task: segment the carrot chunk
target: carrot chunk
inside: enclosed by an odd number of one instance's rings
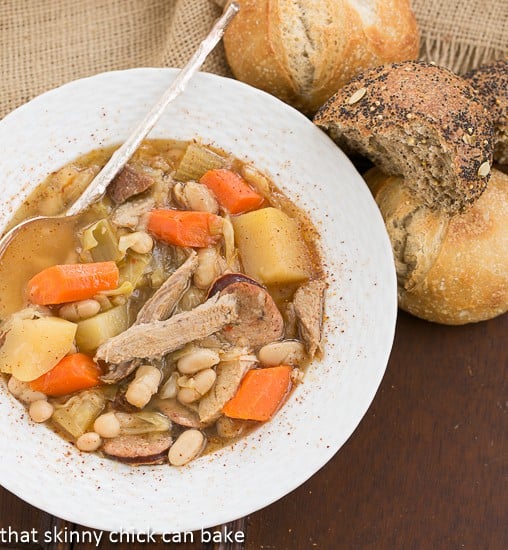
[[[114,261],[92,263],[55,265],[43,270],[29,280],[27,290],[29,299],[32,303],[40,305],[49,305],[82,300],[93,297],[98,291],[117,289],[119,278],[119,271]]]
[[[226,169],[216,169],[207,171],[201,178],[200,182],[208,187],[215,195],[220,205],[232,214],[237,214],[249,211],[259,207],[264,203],[264,198],[252,189],[244,179],[233,171]]]
[[[282,365],[275,367],[251,370],[245,375],[235,396],[224,405],[222,412],[229,417],[248,420],[265,421],[269,420],[278,409],[291,388],[291,366]]]
[[[57,396],[66,395],[77,391],[94,387],[101,383],[100,378],[102,372],[99,366],[88,356],[82,353],[76,353],[63,357],[50,371],[29,383],[32,390],[41,392],[49,396]]]
[[[154,210],[150,212],[148,219],[148,229],[156,238],[176,246],[202,248],[214,245],[221,238],[222,220],[219,216],[206,212],[192,211],[166,210]]]

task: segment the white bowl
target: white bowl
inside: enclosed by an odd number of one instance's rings
[[[170,106],[150,136],[189,140],[196,137],[253,163],[308,212],[319,231],[330,285],[327,293],[325,325],[325,358],[310,365],[303,384],[298,387],[274,419],[237,444],[201,458],[180,469],[167,466],[133,467],[80,452],[43,425],[33,424],[4,385],[0,383],[0,435],[2,442],[1,485],[31,504],[68,521],[99,529],[167,533],[203,529],[249,514],[279,499],[309,478],[337,452],[355,429],[370,404],[381,381],[393,341],[396,313],[396,284],[391,249],[380,214],[364,182],[344,154],[328,138],[301,114],[269,95],[238,82],[208,74],[198,74],[185,93]],[[102,74],[70,83],[40,96],[12,113],[0,122],[0,185],[0,228],[27,194],[52,171],[91,149],[122,142],[175,76],[175,69],[135,69]]]

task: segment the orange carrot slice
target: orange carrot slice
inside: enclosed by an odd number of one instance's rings
[[[222,412],[227,416],[239,419],[262,421],[268,421],[278,409],[291,388],[291,366],[282,365],[275,367],[251,370],[245,375],[235,396],[224,405]]]
[[[202,248],[214,245],[221,238],[222,220],[219,216],[206,212],[192,211],[166,210],[154,210],[150,212],[148,219],[148,230],[157,238],[170,244],[185,247],[191,247]]]
[[[82,353],[76,353],[66,356],[60,360],[57,365],[45,374],[30,382],[30,386],[32,390],[41,392],[49,396],[57,396],[66,395],[77,391],[94,387],[101,383],[100,378],[102,372],[99,366],[88,356]]]
[[[207,171],[201,178],[200,182],[208,187],[215,195],[220,205],[232,214],[237,214],[249,211],[260,207],[264,203],[264,198],[252,189],[244,179],[233,171],[226,169],[216,169]]]
[[[56,265],[45,269],[34,276],[28,283],[27,291],[29,300],[34,304],[43,305],[49,305],[82,300],[93,297],[97,292],[105,290],[112,290],[118,287],[119,271],[114,261],[93,263]]]

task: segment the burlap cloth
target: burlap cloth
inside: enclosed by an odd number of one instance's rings
[[[183,66],[222,9],[210,0],[0,0],[0,118],[16,107],[42,92],[74,79],[109,70],[145,66]],[[449,67],[459,73],[487,61],[508,54],[508,0],[413,0],[413,7],[420,25],[422,36],[421,57]],[[220,46],[206,61],[203,70],[223,74],[230,74]]]

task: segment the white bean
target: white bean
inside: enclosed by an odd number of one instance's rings
[[[60,307],[58,313],[61,318],[74,322],[89,318],[99,313],[101,307],[98,301],[91,299],[84,300],[68,303]]]
[[[291,372],[291,380],[294,385],[298,384],[303,382],[305,373],[304,372],[304,371],[299,368],[293,368]]]
[[[53,405],[49,403],[46,399],[40,399],[31,403],[29,409],[29,414],[31,418],[34,422],[40,423],[44,422],[49,419],[53,415],[54,409]]]
[[[207,369],[199,371],[193,378],[181,377],[178,382],[181,388],[178,392],[177,398],[181,403],[186,404],[192,403],[198,400],[208,392],[214,384],[216,379],[216,372],[212,369]]]
[[[42,400],[46,400],[47,396],[43,393],[38,391],[35,391],[28,387],[19,397],[20,401],[24,402],[26,404],[30,404],[36,401]]]
[[[129,249],[135,252],[140,254],[144,254],[148,253],[152,250],[153,246],[153,240],[149,234],[143,231],[137,231],[120,237],[118,247],[121,252],[124,253]]]
[[[169,450],[168,455],[169,463],[174,466],[183,466],[200,455],[206,444],[206,439],[203,433],[195,429],[190,429],[183,432],[176,440]]]
[[[142,365],[137,369],[134,380],[129,385],[125,395],[127,402],[139,408],[143,408],[150,400],[152,396],[156,393],[161,380],[162,374],[160,370],[151,365]]]
[[[216,422],[216,429],[217,433],[220,437],[227,438],[232,438],[239,437],[245,429],[246,425],[245,421],[227,417],[222,415]]]
[[[208,289],[212,283],[222,272],[220,264],[220,254],[216,248],[202,248],[197,252],[198,264],[193,279],[195,286],[202,289]]]
[[[211,247],[213,248],[203,248],[199,250],[197,254],[198,262],[193,278],[194,285],[201,289],[207,289],[209,286],[218,275],[218,269],[217,262],[219,254],[217,248]]]
[[[67,353],[67,355],[72,355],[78,352],[78,350],[77,346],[73,343],[69,349]]]
[[[189,404],[194,402],[200,399],[201,395],[193,388],[189,388],[185,387],[180,389],[177,394],[177,399],[183,404]]]
[[[27,382],[24,382],[19,380],[13,376],[11,376],[8,382],[7,386],[10,392],[17,398],[21,401],[26,404],[30,404],[36,401],[40,400],[44,400],[47,398],[45,394],[41,392],[32,390]]]
[[[77,448],[81,451],[88,452],[94,452],[100,447],[102,443],[102,439],[98,433],[94,432],[88,432],[83,434],[77,439],[76,444]]]
[[[210,368],[219,363],[220,357],[217,351],[207,348],[194,348],[194,350],[181,357],[177,362],[177,369],[183,374],[194,374],[205,369]]]
[[[173,188],[173,192],[176,200],[185,207],[191,210],[207,212],[216,214],[219,210],[218,202],[212,192],[205,185],[192,181],[190,181],[184,184],[178,182]]]
[[[238,254],[237,250],[235,246],[235,238],[234,229],[230,217],[223,217],[223,225],[222,229],[224,242],[224,248],[226,267],[232,272],[236,272],[241,271],[240,264],[238,258]]]
[[[293,366],[301,364],[306,359],[306,354],[304,345],[300,341],[287,340],[279,342],[273,342],[264,346],[259,350],[258,355],[259,360],[263,365],[268,367],[281,365],[284,364]]]
[[[13,376],[11,376],[7,384],[8,389],[12,395],[18,398],[29,388],[28,384],[19,380]]]
[[[116,437],[120,434],[121,426],[119,421],[116,417],[115,412],[111,412],[99,416],[95,421],[93,427],[95,432],[99,434],[102,438],[112,438]]]
[[[177,385],[177,381],[179,376],[177,372],[173,372],[169,377],[162,387],[159,392],[159,398],[164,399],[175,398],[178,390]]]

